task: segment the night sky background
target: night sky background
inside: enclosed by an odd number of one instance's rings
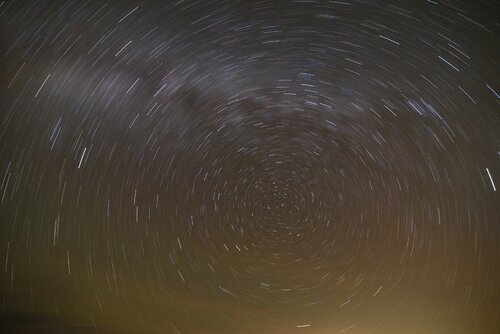
[[[500,334],[500,56],[500,3],[496,1],[234,1],[31,1],[1,1],[0,11],[0,333],[211,333],[216,334],[361,333]]]

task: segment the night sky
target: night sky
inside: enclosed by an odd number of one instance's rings
[[[370,1],[366,0],[318,1],[37,1],[1,1],[0,7],[0,333],[97,333],[324,334],[328,333],[367,334],[495,334],[500,332],[500,5],[498,1]]]

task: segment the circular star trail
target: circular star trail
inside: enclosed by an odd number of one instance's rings
[[[8,333],[316,333],[497,333],[500,328],[500,216],[498,190],[500,186],[500,93],[498,53],[498,6],[495,2],[437,1],[89,1],[13,1],[0,3],[0,331]]]

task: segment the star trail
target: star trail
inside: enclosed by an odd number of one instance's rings
[[[0,333],[211,333],[215,334],[362,333],[491,334],[500,333],[500,163],[499,3],[494,1],[323,1],[315,0],[293,1],[90,1],[2,1],[0,5]]]

